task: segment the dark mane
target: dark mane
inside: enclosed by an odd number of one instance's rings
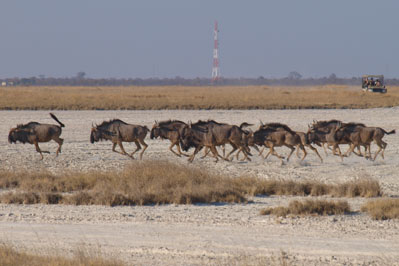
[[[26,124],[18,124],[17,127],[19,129],[29,129],[33,126],[39,125],[41,123],[35,122],[30,122]]]
[[[126,125],[127,125],[127,123],[119,119],[113,119],[108,121],[104,121],[99,125],[96,127],[99,128],[107,127],[114,123],[120,123]]]
[[[219,125],[228,125],[225,123],[221,123],[214,121],[216,120],[211,120],[209,118],[207,122],[209,123],[213,123]]]
[[[352,122],[348,122],[350,123],[346,123],[345,126],[348,127],[357,126],[366,127],[366,125],[362,123]]]
[[[274,128],[282,128],[286,130],[286,131],[293,132],[291,128],[284,124],[280,123],[268,123],[262,126],[266,126]]]
[[[168,125],[172,123],[178,123],[185,124],[185,123],[179,120],[173,120],[169,119],[169,120],[158,122],[159,127],[160,126],[164,126]]]
[[[340,120],[332,119],[333,120],[325,121],[315,121],[317,122],[313,124],[315,125],[313,126],[324,127],[331,124],[342,123]]]

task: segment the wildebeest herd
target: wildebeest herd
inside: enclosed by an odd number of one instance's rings
[[[283,123],[262,123],[256,131],[247,128],[254,125],[244,122],[240,126],[221,123],[211,120],[185,123],[177,120],[171,120],[159,122],[156,121],[151,130],[145,126],[128,124],[118,119],[105,121],[99,125],[92,125],[89,142],[93,143],[104,140],[109,140],[113,143],[112,151],[134,158],[134,154],[141,149],[140,160],[148,146],[144,140],[150,130],[150,139],[168,139],[171,143],[169,150],[179,157],[183,155],[189,157],[188,161],[193,162],[195,156],[201,149],[205,148],[204,157],[211,153],[217,162],[219,158],[228,161],[233,160],[234,153],[239,160],[239,153],[243,154],[242,160],[251,160],[251,148],[256,149],[261,157],[265,147],[270,151],[264,156],[265,160],[269,155],[277,156],[282,162],[285,158],[276,152],[275,147],[287,147],[291,150],[286,160],[288,161],[296,149],[299,156],[299,151],[303,151],[302,162],[307,155],[306,147],[313,150],[323,163],[322,158],[313,144],[323,147],[326,154],[329,147],[335,155],[339,155],[341,160],[352,153],[370,160],[375,160],[379,153],[383,159],[387,143],[382,140],[385,134],[395,134],[395,129],[388,132],[379,127],[369,127],[364,124],[351,122],[347,123],[338,120],[316,121],[309,125],[307,133],[295,131]],[[64,140],[60,137],[64,124],[51,112],[50,116],[60,125],[44,124],[33,122],[18,125],[10,130],[8,137],[9,143],[28,143],[33,144],[43,160],[43,153],[50,153],[39,148],[39,143],[54,140],[59,146],[56,152],[57,157],[60,152]],[[135,142],[136,150],[130,154],[125,151],[122,142]],[[374,141],[378,148],[373,157],[371,153],[371,145]],[[341,143],[349,145],[349,149],[343,154],[340,148]],[[225,156],[225,144],[231,144],[232,150]],[[190,155],[185,154],[190,148],[195,148],[194,152]],[[217,147],[222,147],[223,156],[218,153]],[[121,151],[116,150],[117,144]],[[177,152],[172,149],[176,146]],[[360,150],[364,147],[364,153]]]

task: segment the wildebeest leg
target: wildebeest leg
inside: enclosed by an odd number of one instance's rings
[[[61,154],[61,147],[63,143],[63,139],[58,137],[53,139],[55,140],[54,141],[58,143],[59,146],[56,152],[56,155],[57,157],[60,152]]]
[[[279,158],[281,162],[282,166],[284,164],[283,160],[284,158],[285,157],[281,156],[278,154],[277,153],[274,149],[274,146],[273,145],[269,147],[270,149],[269,153],[270,153],[275,156]]]
[[[303,145],[299,145],[299,147],[302,151],[303,149],[304,154],[301,160],[302,162],[304,160],[307,155],[307,153],[304,146]],[[297,148],[298,150],[298,147]]]
[[[325,155],[328,156],[327,150],[325,146],[325,143],[322,143],[322,146],[325,152]]]
[[[194,152],[193,153],[188,159],[189,162],[193,162],[195,155],[202,149],[202,145],[201,147],[200,145],[196,147]]]
[[[136,146],[136,150],[131,153],[130,157],[133,158],[134,158],[133,155],[142,148],[141,147],[141,146],[139,142],[137,141],[139,140],[136,140],[134,141]]]
[[[260,156],[261,156],[265,148],[264,146],[260,152],[258,149],[259,155]]]
[[[37,152],[39,152],[41,156],[41,160],[43,160],[43,158],[44,158],[42,153],[50,153],[47,151],[41,151],[40,146],[39,148],[38,142],[35,141],[34,144]]]
[[[112,151],[117,153],[121,153],[115,150],[117,143],[115,143],[117,142],[113,143]]]
[[[223,155],[224,158],[228,160],[229,160],[230,155],[235,152],[238,148],[235,144],[231,143],[230,144],[232,147],[233,148],[226,157]],[[244,156],[245,155],[245,151],[243,149],[242,151],[244,152]],[[232,156],[231,160],[232,160],[234,156]],[[224,149],[223,150],[224,152]]]
[[[223,145],[225,144],[221,145],[221,148],[223,152],[223,157],[225,157],[225,145]]]
[[[246,152],[244,147],[240,147],[240,149],[237,153],[237,161],[238,159],[238,155],[241,151],[244,155],[244,157],[245,158],[241,159],[241,161],[245,161],[246,160],[251,161],[251,159],[247,156],[250,155]]]
[[[222,157],[222,156],[218,154],[216,147],[212,145],[213,146],[210,146],[211,153],[212,152],[215,156],[215,160],[216,158],[215,163],[219,162],[218,161],[218,157],[219,157],[227,161],[229,161],[224,157]]]
[[[385,144],[385,142],[381,140],[382,144],[383,142],[383,147],[381,155],[384,160],[384,152],[386,148],[387,144],[386,142]]]
[[[298,144],[296,148],[297,151],[296,154],[297,157],[300,158],[299,152],[299,148],[297,148],[301,145]]]
[[[170,151],[179,157],[181,157],[181,152],[180,150],[179,143],[172,142],[169,148]],[[177,153],[172,149],[176,144],[177,148],[177,149],[180,153],[180,154]]]
[[[205,147],[204,154],[201,158],[202,159],[206,157],[210,152],[210,149],[207,147]]]
[[[190,155],[183,153],[181,150],[179,143],[176,144],[176,145],[178,153],[181,155],[188,157],[190,156]]]
[[[375,141],[377,145],[379,148],[379,149],[376,153],[373,160],[375,160],[379,153],[382,151],[381,155],[384,160],[383,152],[384,154],[384,149],[385,149],[387,145],[388,144],[381,140],[377,140],[379,141]]]
[[[314,147],[312,145],[308,144],[309,145],[305,145],[315,152],[320,159],[323,164],[323,159],[322,158],[318,152],[318,150]]]
[[[122,152],[121,153],[122,155],[126,155],[132,158],[133,160],[133,157],[128,154],[125,150],[123,146],[121,141],[118,141],[117,143],[119,146]]]
[[[334,144],[333,147],[333,154],[336,155],[336,149],[338,149],[338,152],[342,162],[343,160],[343,156],[340,149],[338,144]]]
[[[364,156],[363,155],[361,151],[360,145],[357,145],[358,153],[353,150],[353,153],[360,157],[365,157],[366,156],[367,148],[366,148]]]
[[[295,147],[294,147],[290,145],[286,145],[287,147],[291,149],[291,151],[287,158],[287,162],[288,162],[291,156],[295,150]]]
[[[140,159],[141,161],[144,151],[147,149],[148,145],[143,141],[145,140],[141,139],[138,141],[143,145],[143,149],[141,153],[140,154]]]

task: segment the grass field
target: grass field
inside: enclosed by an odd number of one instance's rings
[[[399,105],[399,87],[389,87],[387,94],[366,93],[356,86],[328,85],[326,86],[292,87],[262,86],[198,87],[171,86],[145,87],[130,86],[126,87],[6,87],[0,88],[0,110],[139,110],[184,109],[276,109],[349,108],[361,108],[390,107]]]

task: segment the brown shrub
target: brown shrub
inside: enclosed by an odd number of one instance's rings
[[[238,188],[247,194],[252,196],[259,195],[281,195],[304,196],[320,196],[327,195],[335,197],[374,197],[381,196],[382,192],[378,182],[371,179],[360,179],[355,181],[351,181],[340,184],[327,184],[314,180],[300,181],[268,179],[249,177],[240,177],[232,180],[234,186]]]
[[[10,192],[1,196],[1,203],[10,204],[35,204],[40,203],[41,199],[40,200],[40,196],[38,193],[30,192],[22,192],[18,193]]]
[[[366,203],[361,207],[361,211],[366,212],[374,219],[378,220],[382,220],[399,218],[399,199],[395,198],[396,199],[389,198],[385,198],[383,199],[373,200],[369,201]]]
[[[91,189],[94,185],[99,175],[106,175],[106,173],[67,173],[57,176],[45,171],[37,172],[15,172],[0,171],[0,188],[18,188],[25,191],[44,192],[72,192],[87,189]]]
[[[366,178],[348,182],[347,183],[335,186],[331,191],[331,196],[342,197],[342,196],[349,197],[377,197],[382,196],[382,192],[378,181],[369,178]]]
[[[116,260],[105,259],[82,252],[77,252],[73,258],[65,258],[60,256],[44,255],[33,255],[26,252],[18,251],[11,247],[4,244],[0,246],[0,261],[2,266],[16,266],[14,265],[23,266],[87,266],[85,265],[94,266],[121,266],[125,264]]]
[[[268,215],[272,214],[278,216],[282,216],[284,217],[288,215],[312,215],[316,214],[319,215],[328,215],[347,214],[351,212],[349,205],[347,201],[338,201],[316,200],[312,200],[298,201],[296,200],[289,203],[288,207],[282,207],[268,208],[261,210],[260,215]]]

